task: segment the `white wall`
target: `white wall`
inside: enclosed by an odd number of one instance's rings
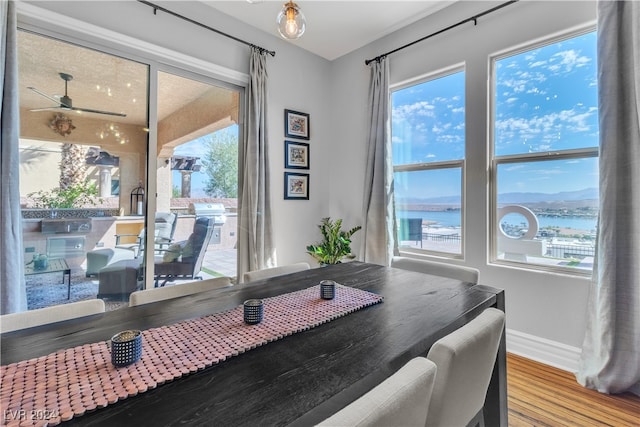
[[[555,2],[521,2],[479,19],[477,27],[470,23],[428,40],[390,56],[390,85],[396,84],[456,64],[465,63],[467,83],[466,99],[467,187],[473,182],[486,182],[488,151],[487,123],[488,57],[492,53],[578,25],[593,22],[597,16],[595,2]],[[581,346],[585,326],[588,279],[518,269],[488,264],[487,226],[488,222],[488,187],[476,187],[466,193],[466,231],[465,264],[481,269],[481,283],[505,289],[508,328],[574,347]],[[365,172],[365,148],[369,70],[364,61],[495,6],[498,2],[475,2],[463,1],[333,62],[333,105],[340,107],[333,110],[334,129],[331,186],[331,214],[357,221],[361,214],[363,177]]]
[[[305,246],[319,238],[316,225],[322,216],[342,217],[347,228],[361,223],[362,192],[365,167],[369,70],[363,61],[494,6],[497,2],[471,2],[463,1],[333,62],[326,61],[275,37],[268,36],[196,2],[162,2],[163,6],[277,52],[276,57],[268,60],[270,91],[268,130],[270,144],[273,220],[279,264],[310,260],[304,251]],[[391,83],[397,83],[456,63],[465,62],[467,79],[467,181],[486,182],[487,136],[487,92],[488,54],[595,19],[595,2],[531,2],[518,3],[481,19],[476,27],[469,24],[390,56]],[[481,269],[481,283],[505,289],[507,298],[507,328],[569,346],[580,347],[584,330],[588,283],[587,279],[489,265],[487,241],[487,188],[466,194],[468,236],[465,251],[465,263]],[[150,8],[135,2],[40,2],[31,4],[215,64],[235,72],[248,73],[248,48],[161,12],[154,16]],[[311,175],[310,201],[283,201],[283,112],[285,108],[310,113]],[[99,43],[105,43],[87,34],[79,34],[80,38]],[[360,246],[359,232],[352,247],[357,252]],[[213,67],[210,75],[221,72]],[[72,27],[64,33],[74,33]]]

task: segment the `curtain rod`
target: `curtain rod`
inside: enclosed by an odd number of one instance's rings
[[[520,0],[511,0],[495,7],[468,18],[450,26],[430,34],[426,36],[414,41],[397,48],[386,53],[380,55],[372,59],[365,60],[365,65],[369,65],[371,62],[378,61],[387,56],[394,53],[442,33],[464,24],[473,21],[475,26],[477,23],[477,19],[481,17],[503,8],[519,1]]]
[[[262,52],[267,53],[273,57],[275,56],[275,51],[271,51],[267,49],[241,39],[196,21],[192,19],[179,14],[145,0],[136,0],[139,2],[153,8],[154,16],[158,10],[179,18],[196,25],[209,30],[238,42],[258,49]]]

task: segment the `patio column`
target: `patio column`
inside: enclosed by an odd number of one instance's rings
[[[186,198],[190,198],[191,196],[191,175],[193,171],[191,170],[181,170],[182,181],[181,184],[181,197]]]
[[[99,197],[111,197],[111,166],[107,166],[101,165],[99,168]]]

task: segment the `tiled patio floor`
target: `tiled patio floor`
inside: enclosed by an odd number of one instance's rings
[[[217,249],[213,246],[209,246],[204,258],[202,274],[203,278],[216,277],[208,272],[215,272],[221,275],[231,277],[236,277],[237,265],[237,249]]]

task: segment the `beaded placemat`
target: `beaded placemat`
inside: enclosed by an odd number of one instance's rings
[[[11,426],[35,425],[40,426],[52,426],[117,402],[213,365],[244,352],[292,334],[312,328],[368,306],[382,302],[383,297],[369,292],[336,284],[335,298],[331,300],[320,299],[320,285],[274,297],[264,299],[263,321],[256,325],[244,324],[242,306],[223,312],[143,331],[143,357],[133,365],[117,368],[112,365],[108,341],[87,344],[37,358],[0,366],[0,406],[2,410],[2,425]]]

